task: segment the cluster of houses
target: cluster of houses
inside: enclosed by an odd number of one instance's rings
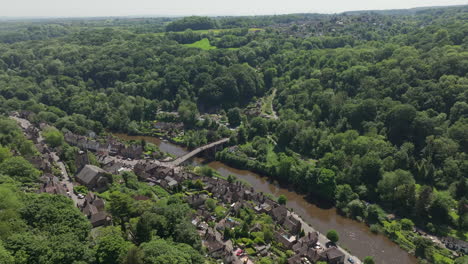
[[[56,176],[52,174],[48,173],[46,173],[40,178],[42,182],[42,183],[38,191],[40,193],[46,193],[62,195],[67,196],[67,195],[69,191],[66,186],[64,186],[60,183],[60,179]]]
[[[125,158],[136,159],[140,159],[143,153],[143,149],[142,145],[126,145],[111,137],[109,137],[101,142],[97,140],[90,139],[84,136],[77,135],[70,132],[67,132],[64,136],[65,141],[70,145],[79,147],[79,148],[91,151],[101,155],[109,155],[114,156],[119,155]]]
[[[54,161],[53,157],[49,148],[44,142],[39,140],[40,137],[39,132],[40,130],[36,127],[31,125],[23,130],[24,133],[27,139],[32,141],[39,152],[39,155],[30,156],[26,158],[34,167],[46,173],[52,173],[52,170]],[[41,125],[44,126],[44,124]]]
[[[151,185],[157,184],[166,189],[170,191],[174,191],[181,187],[181,185],[185,180],[189,180],[190,174],[182,172],[179,173],[178,168],[167,167],[153,162],[149,160],[138,162],[134,167],[133,170],[140,180],[147,181]]]
[[[281,243],[284,249],[295,251],[295,255],[288,260],[288,264],[314,263],[318,261],[325,261],[332,264],[344,263],[344,253],[334,247],[323,249],[318,243],[318,233],[308,233],[301,237],[302,222],[284,206],[261,193],[255,192],[252,187],[248,187],[239,182],[230,182],[224,179],[201,176],[187,171],[164,167],[148,160],[135,165],[134,170],[140,180],[146,181],[150,184],[158,184],[170,191],[185,188],[182,184],[186,180],[203,182],[203,193],[196,193],[187,197],[186,202],[197,211],[191,222],[198,227],[203,239],[203,243],[211,257],[218,259],[223,259],[225,263],[249,263],[248,258],[237,256],[232,241],[225,239],[222,234],[225,228],[231,229],[240,223],[229,218],[225,218],[216,223],[215,227],[209,227],[207,223],[217,219],[206,207],[205,202],[209,197],[207,193],[229,207],[229,213],[237,214],[242,207],[249,207],[257,213],[265,213],[271,216],[278,228],[273,232],[276,242]],[[256,255],[268,255],[268,245],[255,245]]]
[[[55,161],[52,154],[52,150],[41,140],[40,130],[45,128],[47,124],[41,124],[38,128],[32,125],[23,128],[26,138],[32,140],[40,154],[32,157],[28,157],[29,162],[35,167],[45,173],[40,177],[41,183],[37,193],[46,193],[66,196],[70,197],[73,190],[69,190],[66,184],[57,176],[52,174]],[[91,189],[96,189],[107,186],[109,179],[109,173],[98,167],[89,164],[88,156],[85,152],[81,151],[76,156],[75,161],[79,172],[75,177],[79,183],[86,186]],[[89,192],[84,198],[83,203],[77,205],[82,212],[87,216],[92,226],[95,227],[110,224],[111,220],[110,215],[105,212],[104,200],[99,198],[93,193]],[[27,116],[27,112],[20,115]]]
[[[240,224],[230,218],[225,218],[218,221],[214,227],[209,227],[207,223],[217,219],[205,206],[205,202],[209,197],[206,193],[210,193],[212,197],[226,205],[232,214],[237,214],[241,208],[248,207],[258,213],[265,213],[271,216],[277,225],[273,238],[286,249],[294,251],[295,255],[288,260],[289,264],[314,263],[319,260],[323,260],[333,264],[344,263],[344,254],[339,250],[332,247],[325,250],[318,246],[318,233],[309,233],[301,237],[302,222],[284,206],[266,196],[239,182],[230,182],[224,179],[202,176],[183,170],[179,167],[165,167],[159,163],[147,160],[141,160],[132,168],[139,178],[151,185],[157,184],[169,191],[177,191],[185,188],[182,183],[188,180],[201,182],[205,193],[199,193],[187,197],[186,201],[196,210],[192,223],[197,226],[203,239],[203,243],[208,250],[209,255],[217,259],[222,259],[227,263],[252,263],[248,256],[237,253],[231,240],[225,239],[222,233],[225,229],[231,229]],[[113,155],[119,155],[130,158],[140,158],[142,153],[142,146],[127,146],[111,138],[103,143],[70,133],[66,133],[65,138],[67,143],[77,146],[85,151],[78,152],[75,157],[75,164],[78,170],[75,178],[78,183],[85,186],[89,189],[99,191],[105,189],[112,179],[110,175],[119,173],[125,165],[109,157]],[[78,206],[94,227],[111,224],[111,217],[105,211],[105,202],[90,191]],[[51,171],[53,160],[50,149],[43,143],[38,141],[40,130],[32,126],[25,131],[28,137],[35,141],[37,147],[41,152],[41,156],[37,158],[36,166],[46,172]],[[56,194],[69,195],[70,190],[55,176],[50,173],[45,173],[42,179],[43,183],[38,191]],[[86,150],[95,151],[102,168],[90,164]],[[269,254],[270,245],[255,245],[256,255],[265,256]],[[262,227],[254,226],[251,231],[260,231]]]
[[[94,194],[95,193],[90,192],[84,197],[84,203],[79,207],[82,213],[88,218],[90,222],[93,227],[104,226],[111,224],[111,218],[109,214],[105,210],[105,201]]]
[[[465,254],[468,254],[468,242],[458,239],[451,237],[443,237],[441,240],[444,245],[448,248],[455,251]]]

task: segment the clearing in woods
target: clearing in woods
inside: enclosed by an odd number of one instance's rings
[[[199,48],[205,50],[217,49],[216,48],[216,47],[211,45],[209,40],[208,38],[204,38],[196,42],[189,44],[183,44],[184,46],[191,47]]]

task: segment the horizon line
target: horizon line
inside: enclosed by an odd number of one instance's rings
[[[404,10],[421,9],[442,8],[459,7],[468,6],[468,4],[463,4],[461,5],[450,5],[428,6],[419,6],[407,8],[400,8],[378,9],[365,9],[349,10],[337,12],[303,12],[281,13],[253,14],[217,14],[163,14],[140,14],[118,15],[97,15],[89,16],[85,15],[79,16],[0,16],[0,20],[21,20],[36,19],[40,20],[47,19],[79,19],[102,18],[174,18],[195,16],[218,17],[244,17],[267,16],[297,15],[306,14],[326,15],[343,14],[350,12],[360,12],[393,11]]]

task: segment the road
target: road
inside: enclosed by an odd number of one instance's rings
[[[72,199],[75,206],[83,204],[83,200],[79,199],[78,198],[73,191],[73,181],[71,177],[69,175],[64,164],[60,159],[56,152],[51,152],[51,154],[55,162],[60,169],[61,171],[62,177],[60,183],[62,185],[66,184],[65,185],[69,191],[70,195],[71,200]],[[14,116],[10,116],[10,118],[18,122],[20,126],[23,130],[24,130],[33,125],[28,121],[28,120]],[[41,132],[40,130],[38,139],[37,139],[40,144],[42,142],[46,145],[42,136],[42,130]]]
[[[306,234],[309,232],[317,232],[319,233],[319,237],[318,241],[321,245],[321,246],[325,248],[327,243],[331,241],[330,240],[326,238],[326,236],[322,234],[318,231],[316,230],[303,220],[300,216],[293,212],[290,213],[298,219],[299,219],[302,225],[302,228]],[[350,258],[353,259],[355,264],[362,264],[361,260],[355,256],[352,255],[348,252],[342,248],[338,246],[337,248],[343,253],[345,254],[344,264],[345,263],[351,263],[347,260]]]
[[[53,158],[56,163],[60,169],[62,173],[62,180],[61,178],[60,184],[65,185],[69,191],[70,193],[70,198],[72,199],[75,206],[80,206],[82,205],[84,201],[83,199],[79,199],[75,193],[73,191],[73,187],[74,187],[72,178],[69,175],[64,164],[55,152],[51,152]]]

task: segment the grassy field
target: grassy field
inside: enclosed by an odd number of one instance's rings
[[[187,47],[192,47],[199,48],[205,50],[217,49],[216,48],[216,47],[211,45],[209,40],[206,38],[204,38],[199,41],[189,44],[182,44]]]

